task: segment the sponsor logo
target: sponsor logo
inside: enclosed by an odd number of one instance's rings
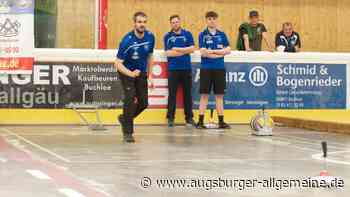
[[[0,22],[0,36],[3,37],[14,37],[19,35],[19,31],[21,24],[16,20],[11,21],[9,18],[6,18],[4,22]]]
[[[266,69],[264,67],[260,66],[256,66],[252,68],[249,73],[249,80],[253,85],[258,87],[263,86],[265,85],[268,79],[268,73]]]

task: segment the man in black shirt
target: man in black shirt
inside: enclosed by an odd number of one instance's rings
[[[293,27],[292,23],[288,22],[285,22],[282,27],[282,31],[276,34],[275,40],[275,44],[277,51],[284,52],[299,52],[301,47],[301,43],[299,34],[298,33],[293,31]]]

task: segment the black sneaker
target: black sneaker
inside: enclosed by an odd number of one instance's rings
[[[195,125],[197,129],[207,129],[207,128],[204,124],[203,122],[199,122]]]
[[[174,127],[174,120],[172,119],[168,119],[168,127]]]
[[[186,126],[190,127],[191,126],[196,126],[196,124],[194,120],[192,119],[188,119],[190,120],[186,120]]]
[[[129,143],[135,143],[135,140],[132,134],[125,134],[124,137],[124,142]]]
[[[229,129],[232,127],[230,125],[224,122],[219,122],[219,128],[222,129]]]

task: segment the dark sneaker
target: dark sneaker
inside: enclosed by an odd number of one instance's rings
[[[222,129],[229,129],[232,127],[230,125],[224,122],[219,122],[219,128]]]
[[[125,134],[124,137],[124,142],[129,143],[135,143],[135,140],[133,136],[131,135],[133,134]]]
[[[186,120],[186,126],[190,127],[191,126],[196,126],[196,124],[194,120],[192,119],[188,120]]]
[[[172,119],[168,119],[168,127],[174,127],[174,120]]]
[[[196,128],[199,129],[207,129],[207,128],[204,124],[203,122],[199,122],[196,124]]]

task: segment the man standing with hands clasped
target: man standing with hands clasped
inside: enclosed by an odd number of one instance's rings
[[[124,97],[123,114],[119,115],[118,119],[121,125],[125,142],[130,143],[135,142],[133,135],[134,131],[134,119],[148,107],[148,87],[147,74],[149,80],[150,86],[153,87],[151,68],[153,62],[152,55],[155,44],[155,38],[153,34],[146,30],[147,17],[145,13],[141,12],[135,13],[133,18],[134,22],[134,29],[125,36],[122,40],[119,47],[115,64],[117,70],[120,77],[124,93]]]
[[[190,54],[195,50],[193,37],[191,33],[181,27],[181,21],[179,15],[172,15],[170,18],[171,31],[167,33],[164,37],[164,42],[165,52],[167,57],[168,63],[168,88],[169,92],[168,101],[168,110],[167,114],[168,124],[169,127],[173,127],[176,107],[176,96],[178,85],[182,85],[183,90],[184,104],[184,108],[186,124],[188,126],[194,125],[192,107],[192,67]]]
[[[219,123],[219,128],[226,129],[230,128],[230,126],[224,122],[224,107],[223,98],[225,93],[226,85],[226,72],[224,62],[224,56],[230,54],[231,50],[229,46],[229,42],[225,33],[217,29],[217,22],[218,14],[215,12],[211,11],[206,13],[207,28],[199,34],[199,45],[201,56],[200,81],[200,93],[199,120],[196,127],[200,129],[205,129],[204,122],[204,114],[206,110],[208,103],[208,99],[212,89],[214,90],[215,97],[216,101],[216,110],[218,115]]]

